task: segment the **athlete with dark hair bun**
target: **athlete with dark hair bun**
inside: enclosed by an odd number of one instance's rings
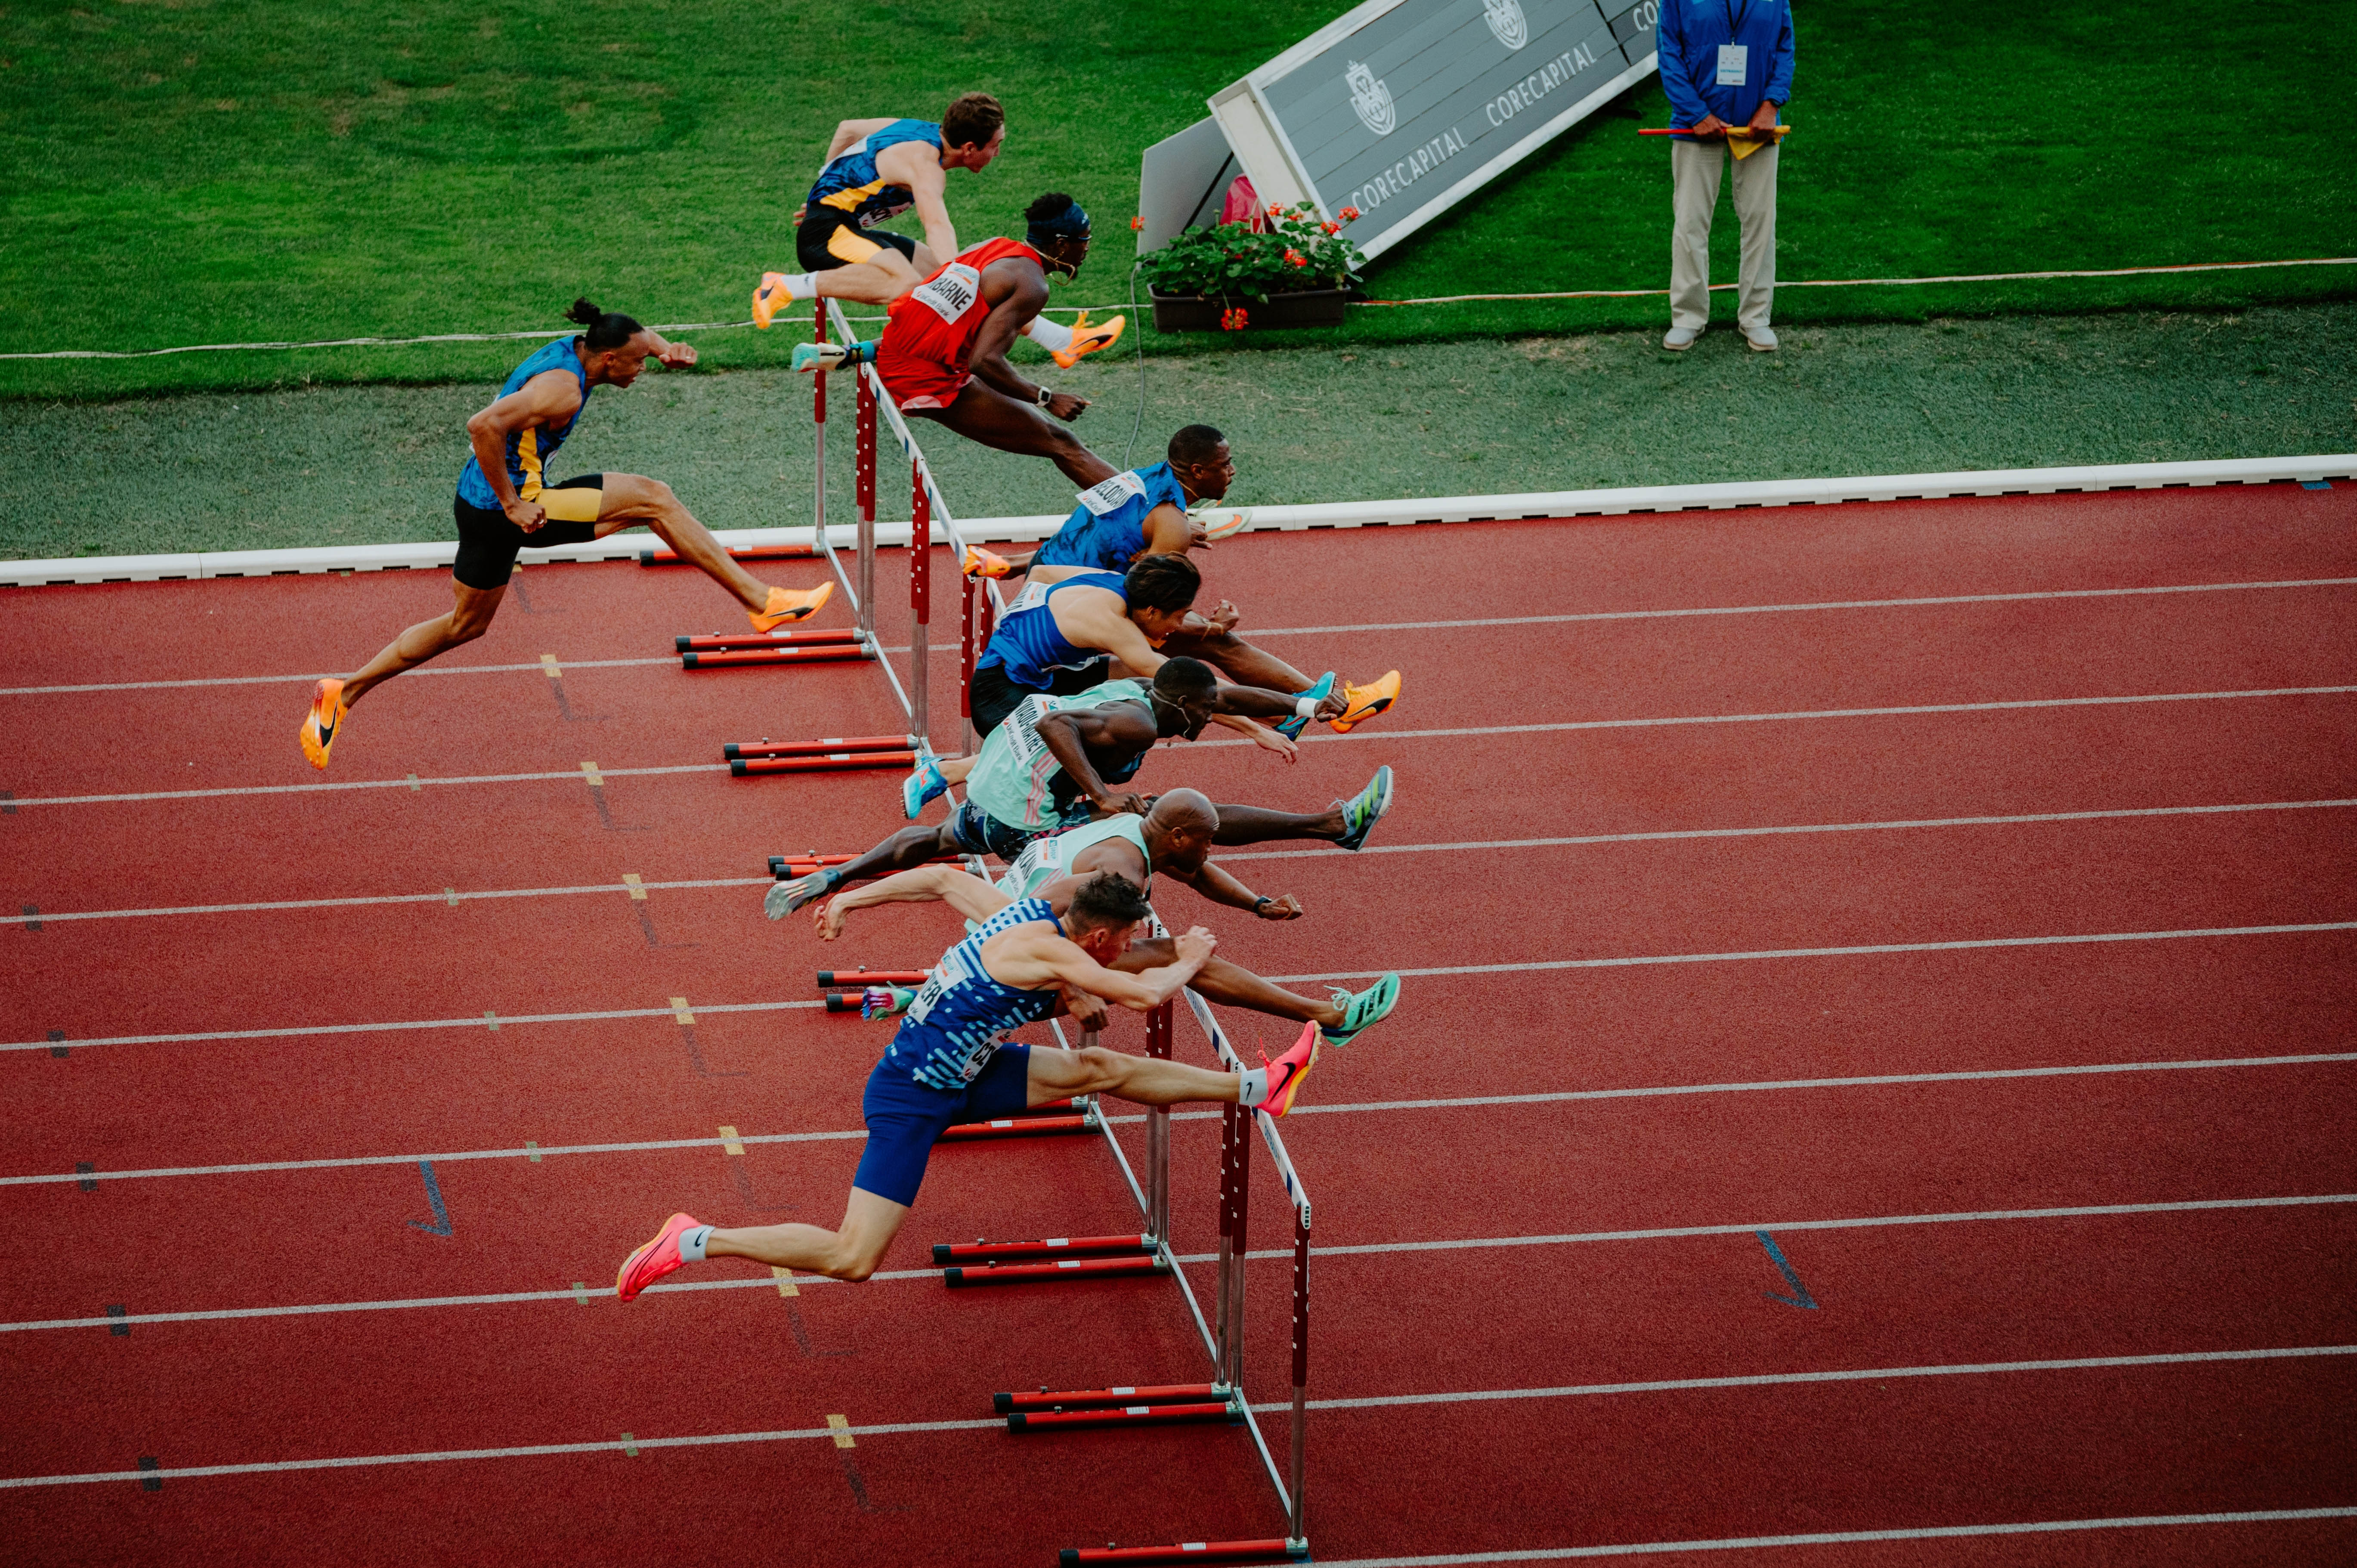
[[[893,303],[881,338],[866,344],[798,344],[791,361],[798,371],[827,371],[849,362],[872,360],[894,404],[904,413],[931,419],[997,451],[1049,457],[1075,484],[1089,488],[1114,477],[1114,469],[1055,421],[1071,422],[1089,405],[1086,399],[1033,383],[1016,371],[1006,357],[1018,335],[1039,338],[1066,366],[1116,341],[1126,321],[1118,316],[1096,327],[1052,328],[1038,320],[1049,296],[1049,271],[1075,276],[1090,248],[1089,215],[1067,195],[1053,191],[1035,200],[1027,211],[1027,243],[994,237],[956,255]],[[1073,333],[1065,348],[1046,338]]]
[[[548,343],[511,373],[496,400],[467,421],[472,453],[460,475],[454,507],[459,542],[453,568],[455,605],[449,613],[409,628],[350,678],[320,680],[298,736],[312,766],[325,770],[350,706],[376,684],[485,634],[494,618],[520,550],[582,542],[642,523],[740,600],[757,631],[803,618],[828,602],[833,584],[796,592],[761,583],[733,560],[663,482],[628,473],[587,474],[556,483],[547,480],[544,467],[572,431],[595,386],[630,386],[651,357],[673,369],[693,366],[698,355],[692,346],[673,344],[626,315],[604,312],[583,297],[565,315],[586,330]]]

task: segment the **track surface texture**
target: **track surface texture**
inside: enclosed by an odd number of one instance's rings
[[[1398,1013],[1324,1063],[1285,1133],[1317,1204],[1308,1514],[1318,1562],[1483,1560],[1620,1547],[1663,1559],[1824,1563],[2311,1563],[2357,1555],[2357,493],[2282,486],[1243,536],[1206,558],[1209,586],[1300,668],[1407,675],[1401,705],[1347,737],[1318,733],[1293,766],[1232,741],[1166,748],[1140,786],[1313,811],[1392,764],[1399,802],[1363,853],[1258,845],[1226,860],[1254,888],[1302,897],[1308,918],[1264,926],[1164,886],[1164,918],[1214,928],[1226,955],[1301,989],[1403,970]],[[872,911],[836,946],[759,913],[768,854],[862,849],[899,822],[892,774],[731,779],[721,741],[892,732],[898,712],[868,666],[683,673],[669,639],[736,623],[729,601],[687,570],[529,567],[489,638],[367,698],[322,777],[294,745],[307,685],[447,603],[440,575],[397,574],[21,590],[8,603],[0,946],[0,1382],[8,1396],[0,1527],[19,1563],[1048,1563],[1060,1546],[1273,1537],[1285,1522],[1244,1434],[1227,1426],[1012,1435],[989,1416],[993,1391],[1196,1380],[1208,1368],[1178,1292],[1153,1279],[948,1294],[927,1263],[931,1241],[1135,1230],[1137,1211],[1099,1138],[945,1146],[880,1277],[856,1288],[716,1262],[624,1307],[613,1267],[673,1208],[720,1223],[834,1219],[860,1149],[859,1090],[887,1027],[818,1011],[813,968],[924,966],[956,933],[937,907]],[[1290,1225],[1262,1160],[1254,1207],[1245,1386],[1282,1444]],[[1174,1123],[1175,1238],[1208,1301],[1218,1122],[1199,1112]],[[906,640],[906,553],[878,566],[888,641]],[[954,626],[936,626],[935,702],[954,701]],[[1275,1049],[1286,1030],[1228,1011],[1238,1047]],[[763,563],[770,581],[815,582],[813,564]]]

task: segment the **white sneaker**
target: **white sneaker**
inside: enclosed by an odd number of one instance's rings
[[[1703,329],[1697,328],[1674,327],[1665,334],[1661,345],[1665,350],[1681,351],[1690,348],[1697,339]]]
[[[1779,340],[1771,328],[1764,325],[1754,328],[1744,328],[1744,336],[1749,346],[1753,351],[1772,352],[1779,349]]]

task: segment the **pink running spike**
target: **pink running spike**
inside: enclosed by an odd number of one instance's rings
[[[1264,1099],[1251,1109],[1280,1118],[1289,1112],[1299,1088],[1316,1063],[1320,1037],[1319,1028],[1314,1020],[1305,1024],[1304,1030],[1297,1044],[1272,1061],[1262,1052],[1263,1064],[1269,1071],[1269,1087]]]
[[[685,1213],[673,1213],[652,1239],[630,1253],[618,1271],[616,1290],[619,1301],[630,1302],[655,1282],[684,1265],[679,1249],[679,1239],[685,1230],[697,1227],[700,1222]]]

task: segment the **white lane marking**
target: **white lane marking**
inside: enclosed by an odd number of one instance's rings
[[[2322,1508],[2139,1516],[1833,1531],[1735,1538],[1717,1538],[1356,1559],[1332,1563],[1327,1568],[1454,1568],[1458,1565],[1541,1562],[1718,1551],[1776,1550],[1806,1546],[1836,1545],[2115,1530],[2357,1519],[2357,1507]]]
[[[61,1043],[71,1047],[120,1045],[169,1044],[457,1028],[484,1028],[486,1016],[305,1026],[235,1030],[0,1043],[0,1051],[49,1049]],[[498,1023],[507,1025],[676,1017],[673,1008],[658,1007],[498,1016]],[[822,1000],[709,1004],[699,1003],[694,1009],[699,1014],[748,1013],[823,1007]]]
[[[2333,1194],[1867,1217],[1780,1222],[1750,1221],[1728,1224],[1533,1236],[1313,1246],[1315,1258],[1700,1238],[1772,1231],[1857,1230],[1916,1225],[2020,1221],[2357,1204],[2357,1194]],[[0,1323],[0,1332],[106,1327],[120,1324],[195,1322],[533,1302],[578,1301],[582,1295],[606,1297],[615,1294],[610,1286],[583,1291],[557,1290],[137,1314],[126,1316]],[[651,1287],[649,1294],[710,1290],[768,1289],[777,1282],[768,1275],[665,1283]],[[935,1268],[878,1272],[870,1283],[938,1279]],[[1250,1261],[1291,1262],[1295,1253],[1288,1248],[1250,1251]],[[1217,1253],[1178,1254],[1180,1265],[1216,1262]],[[797,1274],[797,1283],[823,1284],[837,1283],[819,1274]]]
[[[2357,578],[2326,578],[1905,597],[1841,601],[1816,601],[1761,605],[1584,612],[1535,616],[1245,629],[1247,638],[1426,629],[1450,629],[1520,626],[1946,606],[2357,585]]]
[[[1220,861],[1277,860],[1378,854],[1448,853],[1480,850],[1567,847],[1611,843],[2057,823],[2087,821],[2357,808],[2357,799],[2104,810],[2062,812],[1713,829],[1676,830],[1526,839],[1370,846],[1355,852],[1331,848],[1219,854]],[[617,893],[628,890],[620,883],[587,886],[440,892],[208,905],[41,913],[44,922],[430,903],[450,905],[468,901]],[[768,886],[770,877],[735,877],[640,883],[647,891]]]
[[[2129,942],[2357,930],[2357,920],[2229,928],[1964,940],[1930,942],[1871,944],[1817,948],[1636,956],[1406,969],[1390,972],[1366,971],[1265,976],[1273,983],[1292,983],[1374,978],[1387,972],[1405,977],[1429,977],[1781,959],[1871,955],[2045,946]]]
[[[1368,845],[1356,852],[1330,847],[1292,851],[1215,852],[1219,862],[1377,854],[1577,846],[1613,843],[2052,823],[2087,821],[2357,807],[2357,798],[2318,800],[2099,810],[2076,811],[1709,829],[1668,830],[1523,839],[1394,845]]]
[[[2357,1344],[1958,1365],[1864,1369],[1555,1388],[1308,1401],[1311,1410],[1334,1410],[1842,1381],[2127,1368],[2336,1357],[2357,1354]],[[619,1438],[601,1441],[165,1468],[0,1478],[0,1489],[138,1480],[150,1477],[183,1478],[405,1464],[619,1452],[625,1446]],[[1003,1420],[990,1419],[728,1433],[632,1440],[639,1448],[686,1447],[833,1438],[846,1430],[856,1437],[1005,1429]],[[1254,1404],[1257,1412],[1290,1410],[1290,1404]]]
[[[419,785],[446,786],[557,780],[579,783],[584,775],[577,766],[570,769],[500,775],[438,777],[407,775],[400,779],[307,783],[289,785],[225,787],[197,789],[52,797],[19,797],[11,805],[112,803],[242,796],[293,794],[384,789],[412,789]],[[605,778],[695,773],[727,772],[728,763],[638,768],[599,768],[599,774]]]
[[[1534,972],[1597,968],[1918,952],[2330,932],[2357,929],[2357,920],[2139,932],[1985,939],[1801,949],[1615,957],[1408,969],[1393,972],[1404,977],[1443,977],[1473,974]],[[480,1017],[264,1028],[261,1029],[0,1042],[0,1051],[52,1049],[60,1043],[74,1047],[115,1045],[161,1044],[484,1026]],[[550,1023],[674,1016],[671,1008],[653,1008],[501,1016],[500,1024]],[[697,1005],[697,1013],[754,1012],[821,1007],[823,1000]],[[1279,983],[1373,978],[1385,972],[1368,971],[1266,976]]]
[[[2122,1074],[2357,1063],[2357,1052],[2077,1065],[1530,1092],[1520,1094],[1296,1106],[1292,1115],[1353,1114],[1564,1103],[1600,1101]],[[710,1147],[729,1143],[774,1144],[865,1139],[866,1131],[856,1130],[577,1144],[319,1158],[298,1160],[0,1176],[0,1187],[126,1180],[506,1159],[537,1160],[558,1155]],[[1173,1121],[1214,1120],[1220,1113],[1178,1112]],[[1106,1119],[1116,1124],[1143,1123],[1144,1115],[1114,1115]]]
[[[1300,737],[1304,743],[1482,736],[1609,729],[1761,723],[2208,701],[2261,699],[2357,693],[2357,685],[2325,686],[2019,700],[1844,709],[1573,721],[1555,723],[1413,730],[1361,726],[1346,735],[1311,734]],[[94,795],[15,798],[13,807],[122,802],[377,789],[409,789],[413,784],[452,785],[580,779],[578,768],[571,770],[483,776],[361,780]],[[606,778],[726,771],[727,763],[599,769]],[[1256,743],[1242,739],[1193,742],[1197,747],[1243,746]]]
[[[2328,686],[2022,700],[1827,710],[1790,711],[1750,714],[1592,720],[1538,724],[1406,730],[1362,725],[1347,734],[1310,733],[1298,737],[1301,743],[1415,738],[1467,737],[1594,730],[1932,714],[1964,713],[2357,693],[2357,685]],[[1194,742],[1197,747],[1244,746],[1257,744],[1248,739]]]
[[[2357,585],[2357,578],[2321,578],[1903,597],[1878,599],[1587,612],[1550,615],[1251,629],[1254,638],[1423,629],[1448,629],[1727,616],[1738,616],[2227,592],[2298,589]],[[339,678],[345,671],[326,671],[313,674],[231,677],[0,688],[0,697],[250,684],[307,684],[321,678]],[[425,667],[411,674],[457,675],[541,671],[538,663]],[[675,663],[674,657],[563,660],[567,668],[656,666]],[[907,652],[905,647],[887,647],[885,652]]]
[[[1914,1366],[1715,1377],[1554,1387],[1313,1400],[1306,1402],[1310,1410],[1352,1410],[1576,1397],[1907,1379],[2130,1368],[2357,1356],[2357,1344],[2025,1360],[2004,1362]],[[1290,1411],[1290,1402],[1254,1405],[1255,1412]]]

